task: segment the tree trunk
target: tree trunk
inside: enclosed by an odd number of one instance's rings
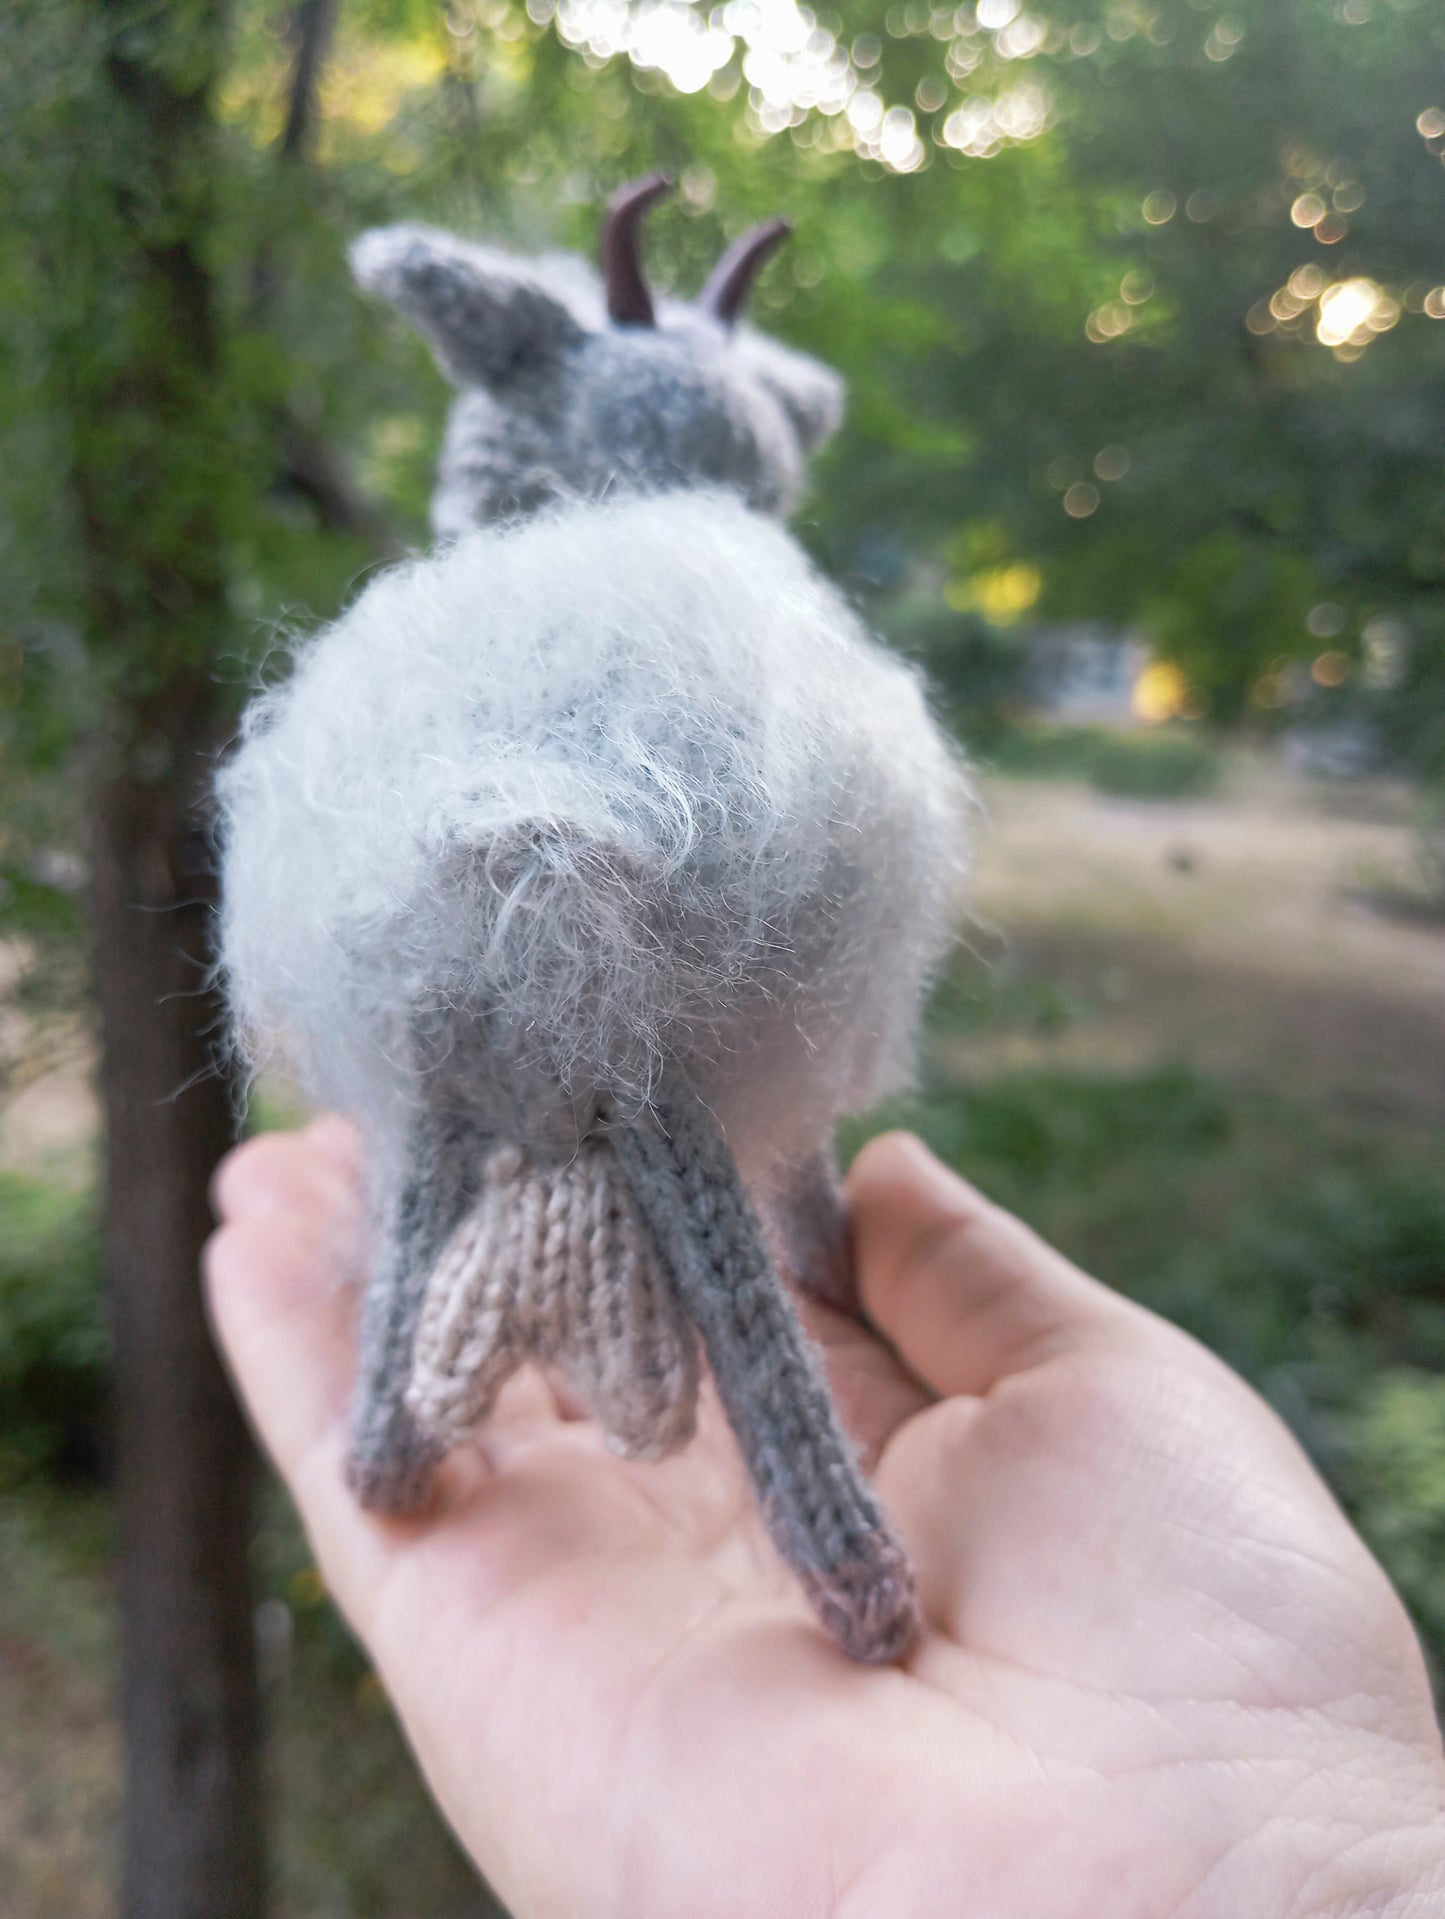
[[[106,1146],[105,1253],[114,1317],[126,1802],[123,1919],[258,1919],[264,1900],[259,1710],[248,1561],[254,1464],[247,1433],[207,1331],[199,1274],[211,1173],[233,1137],[231,1092],[217,1061],[222,1009],[208,983],[213,868],[197,812],[222,716],[214,663],[232,641],[226,559],[250,478],[238,466],[247,438],[229,376],[211,262],[222,146],[209,105],[225,48],[226,0],[157,7],[145,0],[92,0],[101,64],[93,94],[95,167],[78,185],[86,210],[70,237],[68,298],[78,318],[75,352],[62,356],[83,567],[82,601],[98,706],[88,790],[93,928]]]
[[[106,1249],[114,1316],[127,1799],[122,1910],[127,1919],[254,1919],[263,1907],[264,1859],[258,1708],[248,1561],[252,1459],[249,1438],[209,1336],[198,1277],[201,1248],[209,1228],[208,1182],[233,1133],[229,1090],[212,1057],[220,1010],[205,983],[209,908],[204,845],[191,813],[199,695],[177,697],[166,699],[168,727],[149,734],[151,750],[176,756],[152,781],[114,764],[98,766],[91,789],[92,888],[107,1146]]]

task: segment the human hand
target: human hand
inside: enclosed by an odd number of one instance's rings
[[[663,1464],[625,1463],[532,1372],[513,1382],[489,1428],[445,1462],[431,1511],[401,1522],[363,1513],[344,1486],[354,1292],[340,1283],[357,1210],[355,1138],[330,1120],[242,1146],[222,1168],[208,1274],[215,1325],[258,1429],[297,1501],[327,1584],[376,1663],[435,1795],[464,1843],[519,1919],[875,1919],[1357,1919],[1445,1911],[1445,1765],[1420,1652],[1399,1601],[1286,1430],[1237,1377],[1179,1332],[1087,1278],[900,1135],[877,1141],[859,1157],[848,1186],[863,1301],[890,1346],[848,1320],[810,1313],[840,1405],[917,1568],[928,1630],[902,1669],[853,1666],[825,1640],[767,1544],[717,1404],[707,1395],[694,1444]]]

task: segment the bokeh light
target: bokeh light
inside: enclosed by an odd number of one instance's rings
[[[1320,653],[1311,663],[1310,674],[1313,681],[1319,686],[1332,689],[1344,685],[1349,678],[1351,665],[1348,655],[1336,649]]]
[[[1319,297],[1316,336],[1323,345],[1337,348],[1346,344],[1364,347],[1378,334],[1390,330],[1398,322],[1401,309],[1397,300],[1370,278],[1356,277],[1327,288]]]
[[[1311,609],[1306,622],[1307,629],[1312,637],[1323,639],[1333,638],[1343,630],[1346,622],[1346,614],[1343,608],[1332,603],[1320,603]]]
[[[1131,695],[1131,709],[1135,717],[1149,724],[1161,724],[1176,717],[1187,716],[1197,703],[1192,699],[1189,682],[1178,666],[1168,661],[1153,660],[1146,665],[1135,680]]]
[[[1374,340],[1396,326],[1410,302],[1408,293],[1399,293],[1364,275],[1330,283],[1321,268],[1309,263],[1295,270],[1284,285],[1249,309],[1244,319],[1249,332],[1262,336],[1277,332],[1293,338],[1300,336],[1312,315],[1314,338],[1344,360],[1357,359]],[[1445,317],[1445,289],[1437,289],[1419,302],[1419,310],[1429,313],[1437,293],[1440,299],[1439,317]]]
[[[1050,124],[1053,102],[1047,89],[1036,82],[1026,82],[1007,89],[993,99],[982,95],[966,100],[945,119],[941,132],[942,143],[956,151],[978,158],[989,158],[1007,146],[1024,144],[1038,138]]]
[[[897,173],[912,172],[928,163],[929,142],[976,160],[1037,139],[1052,123],[1051,91],[1038,80],[1008,82],[958,97],[949,91],[969,84],[987,56],[1000,63],[1020,63],[1063,43],[1048,23],[1023,12],[1019,0],[981,0],[977,7],[893,9],[885,27],[891,38],[926,36],[943,44],[943,72],[925,74],[914,86],[913,105],[888,100],[879,83],[883,42],[879,34],[861,33],[848,45],[810,8],[792,0],[725,0],[709,9],[690,0],[529,0],[529,11],[541,24],[554,20],[561,41],[599,64],[623,56],[640,71],[660,73],[685,95],[725,85],[738,76],[748,89],[749,117],[764,136],[799,130],[816,117],[828,123],[821,143],[830,149],[849,148]],[[934,123],[920,131],[919,113]]]
[[[944,591],[945,602],[956,611],[979,611],[994,625],[1012,625],[1037,604],[1042,588],[1042,576],[1038,569],[1028,563],[1014,562],[992,568],[967,578],[951,580]]]

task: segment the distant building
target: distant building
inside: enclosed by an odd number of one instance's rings
[[[1027,702],[1052,721],[1065,724],[1097,724],[1124,728],[1139,725],[1143,717],[1136,697],[1141,679],[1150,666],[1150,651],[1140,640],[1102,621],[1039,626],[1024,641],[1023,693]]]

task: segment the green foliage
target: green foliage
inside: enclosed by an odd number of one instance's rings
[[[992,754],[999,739],[1013,729],[1019,700],[1024,656],[1016,633],[994,626],[976,614],[955,612],[931,596],[905,594],[879,606],[880,626],[890,642],[925,668],[943,716],[969,748]]]
[[[0,1174],[0,1428],[8,1473],[92,1464],[97,1430],[103,1416],[109,1367],[110,1339],[101,1279],[97,1227],[88,1199],[70,1190],[12,1174]]]
[[[1445,410],[1439,336],[1421,303],[1441,278],[1445,182],[1434,146],[1417,128],[1445,27],[1423,4],[1380,7],[1359,27],[1323,0],[1245,5],[1226,20],[1177,0],[1128,17],[1064,0],[1041,10],[1060,35],[1027,69],[1053,96],[1055,127],[1039,141],[981,161],[943,162],[874,190],[902,207],[889,266],[889,298],[948,308],[955,325],[939,343],[894,349],[884,337],[861,378],[887,381],[941,428],[957,426],[960,450],[937,458],[854,442],[837,499],[851,526],[902,525],[937,553],[985,517],[1045,574],[1041,611],[1056,617],[1111,615],[1142,630],[1182,666],[1216,718],[1236,718],[1278,664],[1319,652],[1318,607],[1352,675],[1328,700],[1339,711],[1363,701],[1399,753],[1421,760],[1438,750],[1445,699],[1442,514],[1429,451]],[[1322,293],[1358,279],[1387,291],[1386,330],[1332,347],[1319,339]],[[1382,617],[1397,621],[1408,666],[1400,688],[1369,687],[1369,631]],[[1305,193],[1348,208],[1320,236],[1291,215]]]
[[[988,761],[993,770],[1014,776],[1083,780],[1102,792],[1122,797],[1162,800],[1203,796],[1216,788],[1223,774],[1223,759],[1215,740],[1194,731],[1160,730],[1125,734],[1098,727],[1026,724],[998,734],[989,748]]]
[[[1363,1388],[1345,1424],[1348,1463],[1344,1475],[1348,1495],[1373,1546],[1388,1568],[1439,1658],[1445,1640],[1445,1462],[1445,1377],[1403,1366],[1372,1378]]]
[[[1147,1173],[1140,1159],[1169,1163],[1224,1147],[1229,1139],[1229,1112],[1220,1092],[1183,1068],[1167,1067],[1137,1080],[1083,1079],[1051,1072],[1017,1073],[966,1091],[947,1086],[898,1110],[941,1158],[991,1185],[1006,1205],[1046,1181],[1061,1190],[1085,1190],[1124,1162]]]

